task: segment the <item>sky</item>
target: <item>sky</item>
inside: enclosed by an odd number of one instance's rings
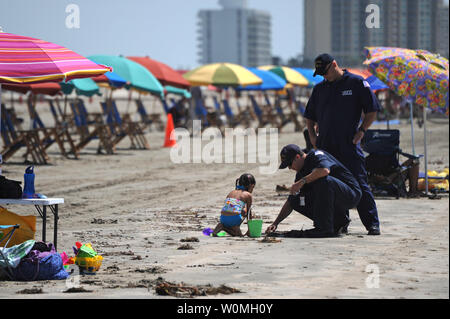
[[[130,56],[148,56],[178,69],[188,69],[198,66],[197,41],[197,12],[202,9],[221,9],[217,0],[63,0],[0,0],[0,26],[5,32],[38,38],[66,47],[84,56],[99,54],[108,54]],[[248,8],[268,11],[272,17],[272,55],[286,60],[303,52],[303,0],[248,0]],[[79,10],[79,28],[74,27],[73,11],[70,4],[75,4]]]

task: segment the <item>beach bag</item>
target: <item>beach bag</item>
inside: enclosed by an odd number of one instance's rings
[[[23,198],[22,197],[22,191],[21,182],[19,181],[12,180],[8,179],[3,176],[0,176],[0,198],[17,199]]]
[[[21,261],[17,267],[13,271],[15,280],[22,281],[54,280],[60,280],[65,279],[70,275],[64,270],[62,256],[58,253],[57,253],[52,243],[36,242],[31,250]]]
[[[0,225],[20,225],[18,229],[16,229],[8,245],[10,247],[20,244],[28,240],[35,238],[36,226],[36,216],[32,215],[28,216],[21,216],[14,213],[0,206]],[[13,228],[1,229],[4,236]],[[6,243],[2,243],[3,246]]]

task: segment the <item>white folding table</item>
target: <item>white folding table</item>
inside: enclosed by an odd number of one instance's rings
[[[46,242],[46,231],[47,207],[49,207],[54,216],[54,236],[53,243],[56,250],[57,246],[57,236],[58,212],[58,204],[64,204],[64,198],[47,198],[45,199],[0,199],[0,205],[34,205],[36,209],[41,217],[43,222],[42,227],[42,241]]]

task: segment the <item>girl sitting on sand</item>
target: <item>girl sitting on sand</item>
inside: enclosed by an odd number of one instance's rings
[[[221,212],[220,221],[213,232],[213,236],[217,236],[218,233],[223,230],[232,236],[243,236],[240,227],[241,224],[248,214],[252,203],[252,192],[256,183],[253,175],[247,173],[240,176],[240,178],[236,180],[236,189],[230,192],[225,200],[225,203]]]

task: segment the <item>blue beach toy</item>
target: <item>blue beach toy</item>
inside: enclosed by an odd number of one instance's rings
[[[30,166],[26,168],[24,176],[24,183],[23,198],[33,198],[35,193],[34,180],[35,182],[34,166]]]

